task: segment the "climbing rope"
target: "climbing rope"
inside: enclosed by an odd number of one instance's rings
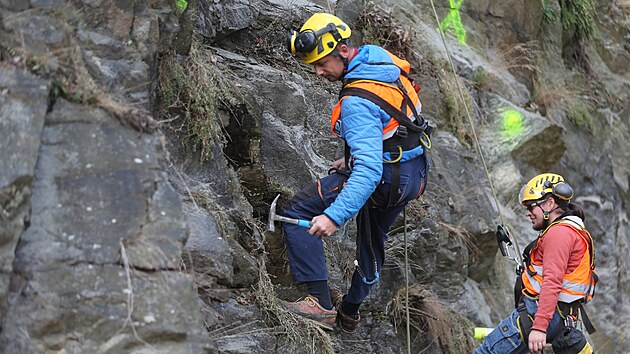
[[[408,242],[407,235],[407,228],[406,205],[403,210],[404,242],[405,271],[405,292],[406,326],[407,348],[407,353],[411,354],[410,324],[409,301],[409,292],[408,294],[409,286],[409,271],[407,243]]]
[[[500,223],[505,226],[500,206],[494,186],[490,177],[489,170],[475,129],[473,120],[464,97],[462,86],[458,76],[453,62],[452,57],[447,45],[443,30],[439,29],[439,33],[452,71],[455,77],[459,96],[463,104],[472,133],[476,148],[479,155],[490,187]],[[410,318],[409,301],[409,280],[408,276],[409,270],[409,265],[407,245],[407,229],[406,208],[403,209],[404,229],[404,246],[405,268],[405,303],[406,323],[407,353],[411,354]],[[440,28],[440,22],[434,5],[434,1],[430,0],[433,12],[438,28]],[[513,239],[521,265],[522,263],[520,248],[516,239]]]
[[[500,224],[505,225],[501,211],[501,209],[494,186],[490,177],[489,170],[478,138],[476,132],[475,126],[466,101],[464,97],[462,86],[453,63],[452,56],[447,45],[444,31],[439,30],[442,42],[452,71],[454,75],[458,90],[459,96],[463,104],[469,124],[470,124],[471,129],[476,148],[481,160],[492,194]],[[438,26],[440,26],[440,22],[434,5],[434,1],[430,0],[433,12]],[[514,241],[519,259],[521,258],[521,252],[517,241],[514,237]],[[520,262],[522,265],[522,258]]]

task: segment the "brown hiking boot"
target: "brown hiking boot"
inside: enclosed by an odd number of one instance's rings
[[[340,309],[341,303],[343,299],[343,294],[339,289],[335,288],[330,288],[329,291],[332,304],[336,309]]]
[[[321,326],[323,329],[332,330],[337,314],[337,312],[333,310],[327,310],[322,307],[315,296],[309,295],[303,299],[293,302],[282,301],[282,304],[290,311],[304,317],[315,321],[317,325]]]
[[[332,304],[336,308],[337,312],[336,323],[337,321],[338,326],[343,332],[350,333],[355,333],[359,322],[360,322],[360,315],[350,316],[343,313],[341,309],[341,305],[344,296],[342,292],[338,289],[334,288],[329,289]]]
[[[340,307],[337,312],[336,322],[338,326],[343,332],[348,333],[355,333],[361,318],[359,313],[353,316],[344,314]]]

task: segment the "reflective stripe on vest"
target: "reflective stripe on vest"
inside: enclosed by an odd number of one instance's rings
[[[536,296],[540,294],[542,281],[543,267],[542,262],[536,259],[535,255],[542,238],[545,234],[552,226],[567,227],[571,229],[577,233],[586,246],[586,249],[578,266],[575,270],[568,274],[564,274],[562,286],[558,301],[569,303],[586,298],[586,301],[590,301],[594,293],[595,286],[593,273],[595,273],[594,265],[591,269],[592,261],[590,254],[593,250],[589,251],[591,242],[591,236],[585,229],[579,228],[568,221],[561,221],[551,225],[543,232],[536,245],[530,254],[530,264],[527,270],[522,275],[523,285],[526,291],[531,295]]]
[[[355,87],[364,89],[374,93],[395,107],[401,109],[404,97],[403,93],[395,84],[382,82],[373,80],[357,80],[343,87]],[[408,95],[415,107],[417,112],[421,111],[422,106],[417,93],[411,81],[401,74],[400,79]],[[332,131],[335,136],[339,136],[341,132],[338,123],[340,117],[342,100],[349,96],[345,96],[340,98],[331,115],[331,121]],[[399,124],[395,118],[391,117],[389,121],[383,128],[383,140],[384,140],[394,135]],[[389,52],[387,52],[395,63],[402,71],[409,72],[410,66],[409,62],[401,59]],[[410,107],[406,107],[407,115],[411,121],[416,120]]]

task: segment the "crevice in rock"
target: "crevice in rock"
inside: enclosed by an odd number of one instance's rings
[[[132,19],[129,28],[129,32],[128,34],[129,38],[133,38],[133,35],[135,24],[136,19],[139,12],[139,7],[142,5],[139,5],[143,2],[134,1]]]
[[[223,151],[229,163],[236,171],[242,187],[244,195],[253,208],[253,215],[255,219],[260,219],[265,221],[269,211],[268,201],[273,198],[273,191],[270,191],[270,187],[261,162],[260,148],[261,134],[261,124],[259,118],[254,116],[247,108],[245,104],[228,107],[229,123],[224,127],[227,137],[227,142],[224,147]]]
[[[59,83],[55,81],[52,81],[49,93],[48,100],[48,106],[46,112],[47,114],[52,112],[58,97],[60,96],[63,89]]]

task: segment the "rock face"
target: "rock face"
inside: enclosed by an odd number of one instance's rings
[[[477,131],[472,132],[428,1],[386,0],[373,12],[396,20],[410,36],[407,55],[420,86],[424,112],[435,127],[427,193],[407,208],[406,224],[400,218],[391,230],[382,277],[362,307],[362,322],[357,334],[306,332],[304,337],[293,337],[264,291],[292,301],[304,295],[304,289],[291,281],[281,232],[266,232],[269,203],[280,193],[280,204],[320,175],[343,153],[343,144],[330,135],[329,118],[339,86],[318,79],[285,52],[286,29],[299,26],[312,12],[333,11],[352,25],[355,44],[377,29],[362,22],[371,11],[360,1],[190,1],[182,22],[195,20],[198,51],[238,92],[237,99],[219,103],[215,118],[225,139],[217,139],[206,161],[183,145],[182,114],[150,134],[134,119],[141,108],[154,112],[157,121],[156,92],[160,56],[187,41],[193,34],[179,31],[178,17],[168,1],[0,1],[0,353],[224,353],[345,352],[397,353],[406,351],[400,302],[406,274],[413,286],[413,351],[429,353],[468,353],[473,349],[472,326],[493,326],[512,309],[513,265],[498,254],[494,232],[499,221],[508,224],[522,249],[535,235],[515,199],[521,185],[537,173],[552,171],[562,174],[576,190],[576,200],[587,212],[586,224],[594,237],[600,285],[588,311],[598,330],[592,339],[599,353],[630,353],[624,330],[630,323],[628,264],[629,142],[630,77],[626,66],[630,53],[624,44],[630,32],[625,2],[596,2],[599,35],[584,43],[575,40],[573,28],[563,28],[559,21],[542,24],[547,11],[561,11],[560,1],[548,1],[545,9],[518,1],[469,1],[460,6],[460,16],[468,38],[465,46],[447,31],[447,41]],[[354,258],[355,230],[351,222],[326,243],[331,284],[345,291]],[[474,144],[479,139],[492,183],[488,181]],[[436,4],[439,18],[451,10],[447,1]]]
[[[469,34],[469,47],[459,45],[450,37],[446,40],[453,54],[458,75],[469,80],[480,80],[479,73],[487,73],[488,81],[475,81],[467,87],[478,110],[471,109],[496,194],[496,200],[480,165],[466,120],[461,122],[464,132],[448,131],[456,112],[449,105],[449,95],[456,96],[455,88],[442,82],[449,68],[440,64],[446,57],[428,1],[417,3],[413,12],[409,1],[386,1],[383,5],[400,13],[397,20],[414,22],[417,40],[409,45],[416,51],[411,56],[422,91],[425,113],[438,128],[431,157],[432,169],[428,191],[420,203],[411,207],[411,224],[412,278],[477,325],[492,326],[510,311],[512,304],[510,289],[513,278],[513,264],[498,256],[494,234],[498,211],[511,228],[522,248],[535,236],[514,200],[521,185],[538,172],[553,171],[563,174],[583,197],[577,197],[590,214],[587,223],[594,236],[598,252],[615,257],[597,256],[598,268],[613,270],[601,287],[611,290],[590,305],[592,315],[604,336],[593,338],[605,351],[623,352],[628,344],[621,338],[613,346],[606,336],[620,338],[616,324],[625,323],[627,316],[613,320],[605,314],[625,306],[614,299],[622,275],[615,270],[626,247],[604,236],[604,230],[615,230],[616,237],[627,239],[626,231],[612,225],[626,223],[625,195],[627,174],[620,163],[626,159],[620,149],[608,149],[622,136],[627,137],[627,128],[610,109],[590,110],[595,126],[591,132],[566,120],[567,110],[578,104],[561,95],[555,96],[560,104],[555,106],[538,97],[535,80],[548,80],[559,94],[581,80],[570,57],[563,57],[564,36],[569,36],[558,22],[545,25],[541,34],[542,8],[525,7],[519,2],[498,5],[491,2],[476,2],[461,7],[461,19]],[[329,138],[327,115],[334,103],[335,87],[308,78],[295,63],[288,63],[273,48],[282,44],[272,29],[276,21],[268,13],[282,14],[289,26],[298,26],[301,20],[288,9],[269,1],[247,7],[239,2],[229,11],[226,3],[208,5],[235,18],[232,24],[215,21],[210,31],[207,20],[200,21],[199,30],[214,46],[211,50],[217,61],[227,66],[246,93],[247,119],[253,119],[260,139],[260,150],[250,150],[255,160],[262,161],[263,173],[269,182],[263,191],[279,185],[294,191],[326,172],[327,162],[341,155],[342,147]],[[364,315],[368,322],[375,319],[401,285],[401,260],[392,250],[391,262],[369,298]],[[282,236],[268,233],[265,238],[270,261],[266,267],[275,277],[279,293],[297,297],[290,285],[282,250]],[[329,241],[331,282],[343,288],[348,284],[343,279],[346,264],[352,261],[353,240],[334,240]],[[612,65],[608,70],[593,53],[591,58],[603,84],[628,87],[627,77]],[[530,64],[544,73],[530,72],[526,63],[514,64],[510,55],[527,56],[526,48],[533,41],[552,43],[541,49],[546,55]],[[355,20],[363,10],[355,1],[339,1],[335,10],[343,18]],[[252,50],[245,43],[261,43],[262,38],[273,43],[269,52]],[[615,100],[601,100],[598,105],[624,111],[628,106]],[[260,210],[260,199],[248,198],[254,210]],[[605,10],[615,15],[621,8],[606,4]],[[392,249],[400,244],[400,235],[393,232]],[[447,3],[438,4],[438,15],[445,15]],[[374,337],[371,326],[359,335]],[[560,5],[551,1],[550,7],[560,12]],[[286,65],[296,73],[285,74]],[[387,323],[371,324],[386,329]],[[387,352],[381,348],[370,347],[377,352]],[[305,6],[299,13],[311,13]],[[383,337],[385,343],[396,345]]]
[[[2,117],[0,128],[3,138],[1,145],[3,153],[0,160],[0,166],[3,172],[0,181],[1,191],[0,195],[2,210],[0,217],[0,249],[1,253],[0,294],[1,298],[5,300],[8,291],[14,258],[14,250],[20,238],[21,233],[29,222],[30,216],[30,201],[34,172],[41,142],[40,137],[48,104],[49,83],[34,76],[25,71],[10,67],[5,67],[0,73],[0,87],[4,88],[0,97]],[[4,314],[4,300],[1,308]]]
[[[123,352],[200,353],[214,351],[205,331],[191,276],[180,271],[181,252],[189,235],[181,200],[168,181],[164,166],[165,161],[159,135],[142,133],[122,124],[113,113],[121,106],[146,102],[150,95],[151,66],[156,55],[160,33],[169,38],[157,22],[167,20],[170,10],[166,3],[120,5],[114,2],[72,4],[33,1],[25,6],[12,2],[2,2],[2,60],[0,67],[0,130],[2,137],[0,160],[0,253],[0,306],[2,321],[0,353],[119,353]],[[102,108],[81,104],[88,101],[109,102],[111,106],[97,103]],[[115,99],[103,100],[103,96],[118,95],[118,91],[126,92]],[[15,38],[22,38],[25,46],[16,45]],[[89,97],[98,92],[102,97]]]

